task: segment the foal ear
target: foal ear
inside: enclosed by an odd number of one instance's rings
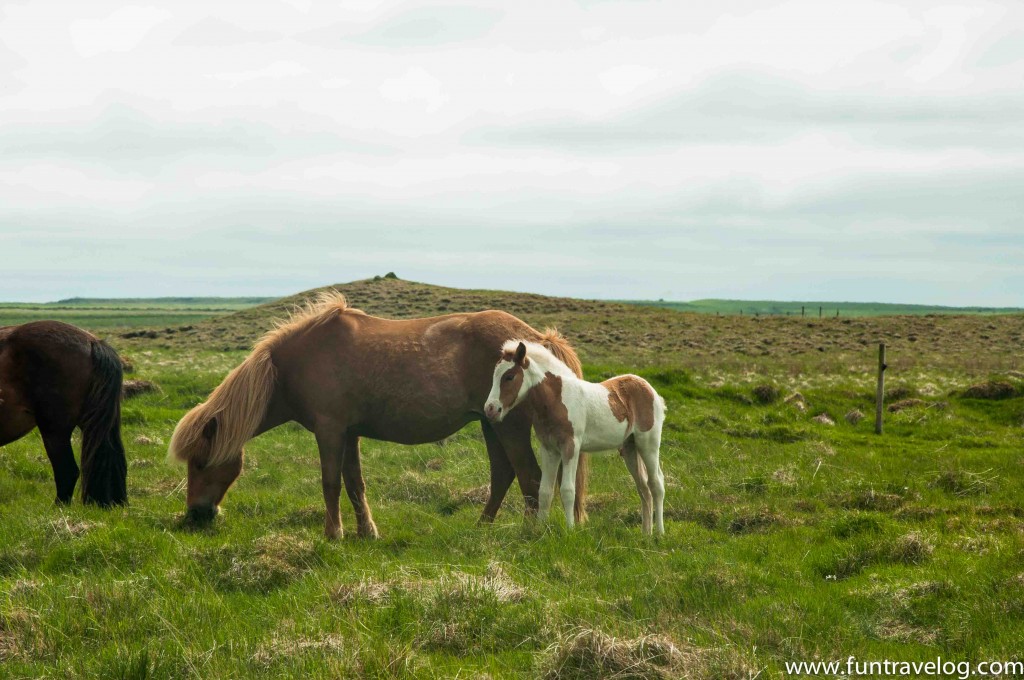
[[[526,357],[526,347],[524,343],[520,342],[514,354],[514,363],[518,365],[522,365]]]
[[[217,417],[213,417],[208,420],[203,429],[202,434],[205,439],[209,441],[212,441],[216,433],[218,425]]]

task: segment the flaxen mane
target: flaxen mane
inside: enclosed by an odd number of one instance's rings
[[[550,351],[555,357],[563,363],[579,378],[583,377],[582,365],[575,351],[566,339],[554,328],[547,328],[541,335],[540,344]]]
[[[265,334],[255,345],[249,356],[224,379],[206,401],[196,406],[184,416],[175,429],[169,446],[169,457],[184,462],[196,459],[207,465],[217,465],[239,458],[245,443],[252,437],[264,416],[275,386],[276,370],[273,364],[271,353],[285,338],[296,332],[312,328],[345,311],[360,313],[358,309],[349,309],[345,296],[334,289],[320,292],[302,307],[296,309],[287,320],[277,322],[274,329]],[[203,433],[212,418],[216,418],[216,426],[209,444]]]

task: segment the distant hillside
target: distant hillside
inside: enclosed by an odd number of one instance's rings
[[[516,292],[458,289],[394,279],[358,280],[329,287],[345,293],[351,305],[371,314],[389,318],[406,318],[503,308],[539,329],[555,325],[576,345],[583,360],[638,368],[643,365],[702,366],[807,366],[809,362],[835,370],[872,370],[878,341],[889,343],[890,365],[896,367],[925,363],[978,372],[1007,368],[1021,370],[1020,349],[1024,340],[1024,315],[980,316],[951,315],[838,318],[698,314],[645,305],[550,297]],[[197,350],[244,350],[293,309],[322,289],[315,289],[187,326],[122,337],[118,344]]]
[[[92,330],[130,327],[181,326],[267,302],[273,298],[255,297],[167,297],[144,299],[140,298],[120,299],[74,298],[46,303],[0,303],[0,326],[18,324],[45,319],[57,319]]]
[[[182,309],[214,311],[219,310],[236,310],[265,303],[274,299],[270,297],[168,297],[146,298],[86,298],[77,297],[31,306],[53,308],[84,308],[125,309]]]
[[[804,313],[807,317],[832,316],[849,317],[943,314],[1013,314],[1024,313],[1024,308],[956,307],[926,305],[859,302],[787,301],[710,299],[703,299],[687,302],[663,301],[622,301],[631,304],[656,306],[686,312],[727,314],[800,316]]]

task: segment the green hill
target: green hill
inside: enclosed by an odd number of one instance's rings
[[[690,312],[733,315],[765,315],[798,316],[805,315],[809,317],[834,316],[846,317],[951,314],[955,315],[972,314],[1015,314],[1024,313],[1024,308],[1014,307],[959,307],[928,305],[867,302],[803,301],[702,299],[687,302],[630,300],[624,302]]]

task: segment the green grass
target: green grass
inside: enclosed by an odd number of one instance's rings
[[[0,677],[502,677],[780,677],[786,661],[820,659],[1013,660],[1024,650],[1024,532],[1023,376],[982,351],[976,362],[931,363],[929,357],[889,371],[890,399],[918,398],[921,404],[886,416],[886,435],[874,436],[870,416],[853,426],[843,418],[851,409],[873,414],[871,363],[842,368],[816,351],[789,356],[785,362],[733,354],[701,358],[680,350],[634,360],[635,343],[578,343],[592,381],[631,370],[646,376],[667,400],[669,410],[662,455],[667,481],[665,538],[641,536],[637,494],[617,454],[594,456],[589,522],[567,533],[557,508],[549,527],[523,522],[521,497],[514,486],[494,526],[476,527],[488,476],[486,450],[473,424],[443,443],[409,447],[364,440],[363,469],[381,540],[358,540],[351,508],[343,499],[346,539],[325,541],[318,460],[312,435],[293,425],[278,428],[249,443],[243,475],[225,498],[222,516],[206,531],[182,527],[184,471],[163,459],[173,426],[185,411],[203,398],[246,353],[175,345],[166,339],[113,339],[137,367],[134,377],[155,381],[161,390],[124,403],[124,438],[129,448],[130,507],[113,511],[52,505],[52,477],[37,433],[0,449]],[[963,388],[990,377],[1014,386],[999,400],[966,398]],[[569,312],[564,319],[589,333],[608,317]],[[242,323],[225,316],[223,328],[241,334]],[[803,396],[803,409],[784,399],[797,391]],[[823,412],[837,422],[832,427],[813,420]]]
[[[654,301],[648,300],[626,301],[631,304],[643,305],[690,312],[731,315],[765,315],[799,316],[803,313],[808,317],[817,318],[820,314],[825,317],[835,316],[838,312],[840,317],[884,316],[902,315],[971,314],[1024,314],[1024,307],[959,307],[930,305],[863,302],[813,301],[737,300],[725,299],[703,299],[686,302],[658,300]]]

